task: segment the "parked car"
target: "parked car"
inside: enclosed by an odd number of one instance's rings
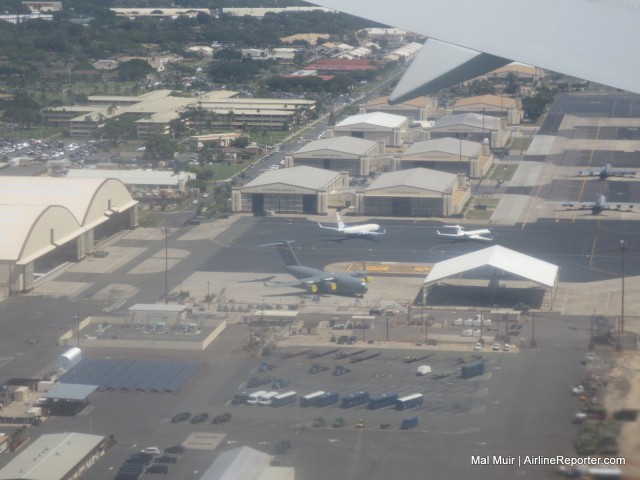
[[[148,474],[168,474],[169,469],[167,465],[163,464],[154,464],[147,468],[145,473]]]
[[[328,367],[319,365],[317,364],[315,364],[311,366],[308,372],[310,374],[315,374],[329,370],[328,369]]]
[[[177,463],[178,459],[177,457],[168,455],[163,455],[155,459],[155,463],[158,463],[173,464]]]
[[[180,445],[176,445],[165,448],[164,453],[173,454],[181,454],[185,452],[186,448]]]
[[[228,413],[224,413],[215,417],[212,421],[213,424],[219,424],[228,422],[232,417],[232,414]]]
[[[333,375],[338,376],[351,372],[351,370],[340,365],[337,365],[332,373]]]
[[[195,416],[191,419],[191,423],[194,424],[201,423],[207,420],[209,416],[207,413],[202,413]]]
[[[173,416],[171,420],[172,423],[179,423],[187,421],[191,418],[191,413],[187,412],[183,412]]]

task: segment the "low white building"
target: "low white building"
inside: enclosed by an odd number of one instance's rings
[[[459,138],[446,137],[414,143],[398,157],[397,169],[402,170],[421,167],[452,173],[462,173],[471,178],[478,178],[484,176],[490,168],[493,162],[493,157],[488,148],[483,148],[483,144]]]
[[[0,480],[62,480],[81,477],[104,453],[102,446],[105,440],[105,436],[70,432],[41,435],[28,445],[0,471]]]
[[[381,112],[374,112],[351,116],[335,125],[329,132],[329,136],[339,137],[340,136],[349,136],[378,142],[388,146],[398,147],[405,143],[409,136],[410,121],[407,117]]]
[[[196,178],[196,174],[192,172],[180,172],[152,170],[143,170],[139,169],[133,170],[88,169],[70,169],[66,176],[68,178],[86,178],[101,179],[114,178],[122,182],[133,194],[137,195],[141,192],[159,190],[185,191],[187,188],[187,182]]]
[[[372,159],[384,152],[384,146],[376,141],[350,137],[335,137],[310,142],[292,153],[285,156],[285,167],[306,166],[341,172],[347,172],[351,177],[362,176],[368,176]]]

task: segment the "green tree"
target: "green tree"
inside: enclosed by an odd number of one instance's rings
[[[249,144],[249,138],[246,136],[240,136],[232,141],[230,144],[232,147],[239,148],[246,148]]]
[[[125,81],[139,81],[143,79],[148,75],[154,72],[154,70],[147,61],[140,59],[133,59],[122,63],[118,67],[118,79]]]
[[[24,127],[30,127],[31,125],[40,121],[40,112],[41,106],[36,102],[27,94],[23,91],[19,91],[14,95],[13,99],[4,102],[4,110],[3,115],[5,119],[10,122],[15,123]]]
[[[117,117],[111,118],[105,121],[104,125],[100,128],[100,134],[105,138],[116,144],[120,143],[122,140],[127,139],[135,138],[137,130],[134,116],[128,115],[120,115]]]
[[[153,160],[166,159],[172,159],[178,150],[178,146],[177,142],[167,135],[154,135],[147,140],[145,144],[145,158]]]

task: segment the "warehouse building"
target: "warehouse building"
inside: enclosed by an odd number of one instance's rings
[[[452,115],[468,113],[475,113],[483,115],[489,115],[493,117],[498,117],[506,120],[508,125],[516,125],[520,124],[523,118],[524,114],[521,100],[505,96],[491,95],[487,94],[459,99],[448,109],[448,114]]]
[[[368,216],[432,217],[444,217],[461,214],[470,197],[470,191],[464,175],[458,175],[422,168],[416,168],[382,174],[362,193],[358,193],[356,199],[356,212]]]
[[[341,173],[305,166],[267,171],[242,187],[232,189],[232,213],[252,213],[256,215],[262,215],[274,213],[300,213],[322,215],[326,215],[329,204],[329,196],[344,189],[348,188],[348,177],[347,173]]]
[[[510,130],[500,118],[473,113],[463,114],[448,116],[436,120],[430,131],[430,139],[449,137],[462,138],[468,140],[483,143],[485,139],[489,139],[489,146],[493,149],[504,148],[510,138]]]
[[[396,104],[390,105],[388,96],[381,96],[372,99],[368,102],[360,107],[360,114],[380,112],[396,115],[404,116],[415,121],[424,121],[428,119],[429,112],[433,115],[438,105],[437,98],[433,97],[421,96],[402,102]]]
[[[386,146],[398,147],[404,144],[409,137],[410,122],[408,117],[381,112],[373,112],[351,116],[339,123],[329,130],[328,137],[350,136],[382,143]]]
[[[105,436],[69,432],[42,435],[25,447],[23,451],[0,470],[0,480],[63,480],[81,477],[97,461],[104,455]]]
[[[384,146],[374,141],[351,137],[335,137],[310,142],[291,154],[285,156],[285,167],[306,166],[339,172],[347,172],[351,177],[362,176],[368,176],[372,159],[377,156],[384,153]]]
[[[133,199],[123,183],[115,179],[73,179],[45,177],[0,177],[0,223],[1,227],[0,242],[0,295],[31,290],[37,277],[63,263],[80,260],[92,251],[96,242],[126,228],[135,228],[138,222],[137,202]]]
[[[288,467],[272,465],[272,456],[249,447],[243,446],[221,453],[199,479],[202,480],[294,480],[295,476],[294,468]]]
[[[122,182],[129,190],[135,198],[154,197],[163,195],[169,198],[178,197],[187,190],[187,183],[191,180],[195,180],[198,176],[192,172],[155,171],[138,169],[132,170],[88,169],[70,169],[65,178],[74,179],[103,179],[114,178]]]
[[[487,174],[493,162],[493,157],[487,146],[483,146],[481,143],[455,138],[447,137],[414,143],[398,158],[399,163],[398,169],[403,170],[421,167],[451,173],[462,173],[471,178],[480,178]]]

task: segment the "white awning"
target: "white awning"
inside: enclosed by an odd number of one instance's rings
[[[496,245],[435,264],[423,283],[427,285],[469,271],[488,266],[519,276],[550,288],[554,288],[557,282],[558,266],[506,248]]]

